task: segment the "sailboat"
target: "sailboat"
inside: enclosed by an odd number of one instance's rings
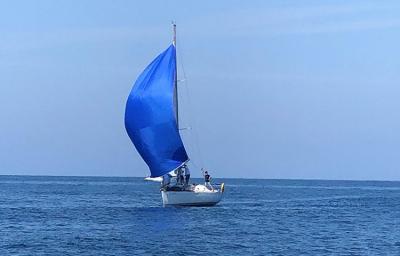
[[[173,39],[172,44],[152,61],[138,77],[128,97],[125,112],[125,124],[126,130],[137,151],[149,167],[150,173],[148,180],[161,180],[171,173],[177,173],[188,165],[189,158],[179,132],[179,120],[177,74],[176,45],[176,25],[173,23]],[[208,184],[203,185],[199,184],[183,184],[178,182],[174,185],[168,184],[163,184],[160,190],[164,206],[211,206],[217,204],[222,198],[224,190],[224,183],[212,185]]]

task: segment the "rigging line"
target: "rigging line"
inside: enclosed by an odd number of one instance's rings
[[[185,92],[187,100],[187,103],[190,109],[193,110],[192,102],[191,97],[189,90],[188,82],[187,78],[182,59],[183,59],[182,55],[182,51],[181,49],[179,56],[178,54],[178,58],[182,72],[180,72],[183,76],[183,81],[182,81],[185,86]],[[192,129],[191,128],[192,139],[194,146],[196,152],[197,150],[198,157],[201,167],[204,167],[203,155],[200,149],[199,143],[199,139],[198,134],[196,128]],[[197,127],[195,118],[191,115],[187,115],[190,123],[192,124],[192,127]],[[196,168],[200,168],[192,158],[191,161]],[[180,48],[182,49],[182,43]]]

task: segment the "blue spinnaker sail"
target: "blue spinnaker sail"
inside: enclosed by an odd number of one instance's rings
[[[175,45],[171,46],[150,63],[137,79],[131,91],[127,101],[125,115],[125,127],[130,138],[141,156],[149,167],[151,173],[151,177],[156,177],[161,176],[177,168],[187,161],[188,157],[179,133],[175,112],[174,96],[176,73],[176,54]]]

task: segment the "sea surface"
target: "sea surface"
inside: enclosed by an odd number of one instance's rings
[[[95,256],[110,255],[314,255],[400,255],[400,182],[285,180],[218,179],[226,183],[226,191],[222,202],[214,207],[162,208],[159,184],[145,181],[141,178],[67,177],[25,176],[0,176],[0,255],[91,255]]]

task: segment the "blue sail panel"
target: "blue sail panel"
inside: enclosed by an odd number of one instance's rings
[[[174,85],[176,74],[176,53],[175,46],[172,45],[152,61],[140,75],[137,79],[129,95],[126,106],[125,115],[125,126],[128,134],[139,153],[149,167],[152,177],[156,177],[161,176],[177,168],[187,161],[188,157],[178,130],[174,103]]]

